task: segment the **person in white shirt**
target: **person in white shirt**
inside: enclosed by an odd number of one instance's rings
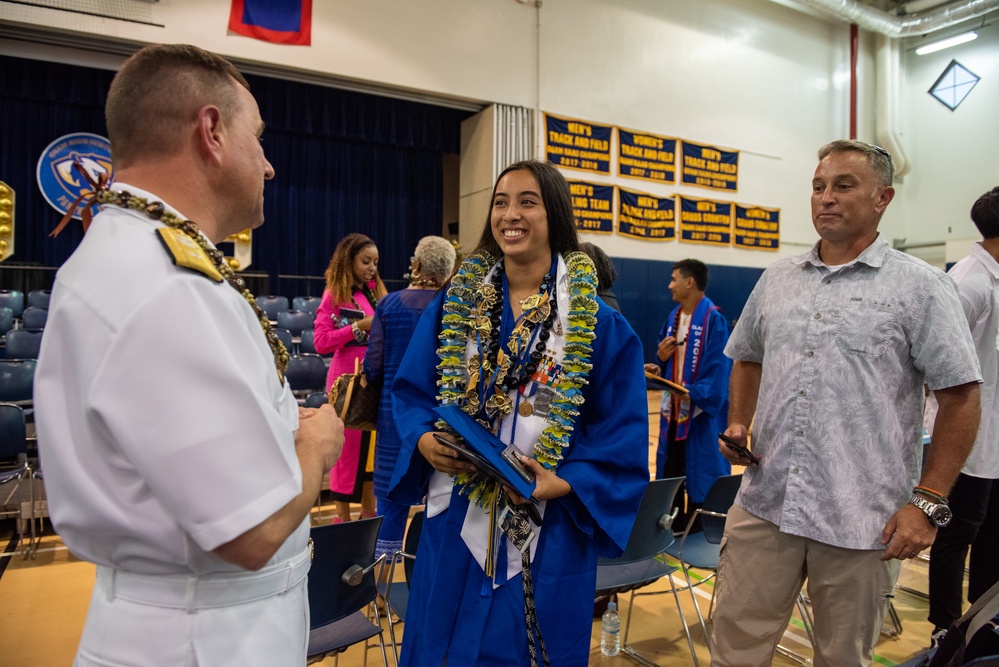
[[[106,115],[114,162],[115,184],[95,183],[94,201],[103,205],[77,250],[57,273],[35,384],[38,438],[52,523],[74,555],[97,564],[97,578],[75,665],[304,665],[309,628],[306,577],[311,560],[308,517],[326,471],[336,461],[343,443],[343,424],[330,407],[301,411],[283,375],[288,356],[253,297],[214,245],[236,232],[263,224],[263,184],[275,175],[258,141],[264,125],[245,78],[226,60],[190,45],[146,46],[122,65],[108,93]]]
[[[984,240],[974,245],[971,254],[958,262],[948,272],[957,285],[961,303],[973,337],[983,376],[981,388],[981,422],[974,448],[965,463],[948,497],[953,515],[951,523],[940,529],[930,552],[929,585],[929,620],[935,627],[931,642],[936,644],[953,621],[961,616],[964,568],[970,547],[968,602],[973,603],[999,580],[999,401],[996,390],[999,378],[999,255],[999,186],[980,196],[971,209],[971,217]]]

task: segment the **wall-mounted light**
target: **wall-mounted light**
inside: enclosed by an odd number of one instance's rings
[[[974,40],[979,36],[975,31],[970,31],[958,35],[924,45],[916,49],[916,55],[924,55],[938,51]]]

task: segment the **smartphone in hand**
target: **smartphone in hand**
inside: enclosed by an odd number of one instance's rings
[[[365,313],[359,309],[341,307],[339,310],[340,316],[350,322],[362,319],[365,317]]]
[[[749,459],[753,464],[760,464],[760,457],[732,438],[723,433],[719,433],[718,436],[726,445],[728,447],[737,453]]]

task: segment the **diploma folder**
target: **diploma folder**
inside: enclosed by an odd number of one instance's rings
[[[525,499],[530,499],[535,489],[535,483],[524,479],[509,462],[503,458],[503,452],[508,446],[457,406],[440,406],[435,409],[435,413],[449,424],[464,441],[455,444],[454,449],[471,462],[484,474],[491,479],[512,488]]]

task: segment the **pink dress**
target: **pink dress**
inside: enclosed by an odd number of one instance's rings
[[[337,326],[340,320],[340,308],[359,308],[367,315],[373,315],[374,310],[364,295],[356,289],[353,296],[357,306],[350,301],[334,304],[329,290],[324,292],[314,323],[314,343],[317,353],[333,355],[326,382],[327,391],[341,374],[353,372],[356,359],[362,362],[367,345],[355,345],[351,325]],[[344,446],[340,457],[330,472],[330,489],[335,500],[359,502],[362,483],[372,478],[371,473],[365,473],[370,438],[370,434],[346,428]]]

